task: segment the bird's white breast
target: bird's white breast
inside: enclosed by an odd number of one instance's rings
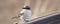
[[[20,12],[25,14],[21,15],[24,16],[22,17],[26,19],[29,18],[31,15],[31,10],[24,9]]]

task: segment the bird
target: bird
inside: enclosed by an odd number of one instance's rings
[[[22,18],[24,19],[24,21],[28,22],[28,19],[32,14],[31,10],[29,6],[24,6],[24,7],[20,13]]]

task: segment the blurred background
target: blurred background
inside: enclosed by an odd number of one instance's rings
[[[24,5],[25,1],[26,1],[28,0],[0,0],[0,24],[13,24],[13,22],[20,21],[22,20],[18,19],[11,19],[12,17],[17,16],[22,9]],[[28,1],[29,3],[31,5],[29,5],[32,11],[32,16],[28,19],[32,20],[31,19],[39,17],[39,16],[49,14],[54,13],[60,11],[60,0],[32,0]]]

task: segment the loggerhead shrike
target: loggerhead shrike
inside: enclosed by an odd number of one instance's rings
[[[27,21],[28,19],[32,14],[31,15],[31,10],[29,6],[25,6],[22,10],[19,15],[20,16],[25,20],[23,21]]]

